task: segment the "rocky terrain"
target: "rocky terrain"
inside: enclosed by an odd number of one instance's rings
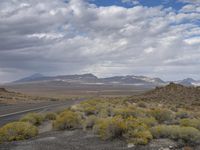
[[[171,104],[188,107],[196,107],[200,106],[200,88],[198,87],[190,87],[184,86],[180,84],[170,83],[169,85],[162,87],[156,87],[156,88],[138,96],[129,97],[131,98],[129,99],[141,101],[142,100],[148,102],[155,102],[157,103],[170,105]]]

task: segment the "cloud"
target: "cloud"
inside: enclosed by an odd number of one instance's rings
[[[198,0],[177,0],[184,3],[186,3],[199,4],[200,4],[200,1]]]
[[[140,4],[139,0],[122,0],[123,3],[128,3],[134,5]]]
[[[200,5],[190,4],[186,5],[180,10],[180,11],[184,13],[200,13]]]
[[[160,76],[166,79],[174,79],[187,76],[188,72],[184,67],[190,66],[190,68],[199,67],[192,59],[200,50],[199,38],[200,34],[200,27],[198,23],[200,15],[197,11],[187,11],[191,9],[186,5],[178,12],[172,9],[157,7],[150,7],[139,5],[128,8],[117,6],[100,7],[83,0],[70,0],[66,2],[59,0],[17,0],[13,1],[1,0],[0,6],[0,81],[6,81],[13,80],[19,77],[38,72],[50,75],[61,74],[67,74],[91,72],[101,76],[105,76],[125,74],[140,74],[154,76]],[[200,72],[196,71],[192,76],[196,76]],[[171,70],[178,70],[180,74],[175,73]],[[171,75],[169,76],[163,76],[164,72]]]
[[[195,44],[199,45],[200,43],[200,37],[194,37],[192,38],[186,39],[185,42],[190,45],[195,45]]]

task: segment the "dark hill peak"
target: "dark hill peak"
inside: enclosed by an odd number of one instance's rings
[[[192,86],[197,84],[198,86],[199,82],[200,81],[197,81],[191,78],[185,78],[187,79],[182,79],[184,80],[178,82],[181,84],[187,86]]]
[[[175,90],[183,88],[188,88],[183,86],[184,85],[173,83],[175,82],[170,82],[169,84],[164,87],[159,87],[161,88],[170,89],[168,90],[172,89],[170,90]]]
[[[187,78],[182,81],[194,82],[195,82],[195,80],[191,78]]]

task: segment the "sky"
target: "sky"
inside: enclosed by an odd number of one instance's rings
[[[0,83],[8,82],[36,73],[40,73],[46,75],[52,75],[77,74],[92,73],[100,77],[104,77],[120,75],[144,75],[152,77],[159,77],[165,80],[177,80],[189,77],[200,80],[200,0],[41,0],[0,0]]]

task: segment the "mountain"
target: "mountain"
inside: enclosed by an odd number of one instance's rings
[[[189,86],[200,86],[200,81],[197,81],[191,78],[185,78],[187,79],[183,79],[183,80],[176,82],[182,85]]]
[[[46,82],[50,82],[69,83],[74,84],[72,83],[81,84],[96,84],[112,85],[128,85],[144,87],[149,87],[164,86],[171,82],[166,82],[162,80],[159,78],[153,78],[145,76],[137,76],[133,75],[121,76],[116,76],[104,78],[99,78],[92,74],[68,75],[49,76],[45,76],[41,74],[37,73],[32,75],[13,82],[12,85],[13,83],[17,84],[34,83],[39,82],[41,83]],[[174,81],[174,83],[180,84],[186,86],[200,86],[200,81],[195,80],[191,78],[187,78],[185,79],[177,81]]]
[[[43,77],[45,77],[41,74],[37,73],[35,74],[34,74],[30,76],[20,79],[16,81],[13,82],[16,83],[29,82],[38,80]]]
[[[115,85],[125,85],[144,86],[151,86],[155,87],[156,86],[160,86],[165,85],[165,82],[163,81],[159,78],[152,78],[144,76],[136,76],[132,75],[122,76],[116,76],[105,78],[99,78],[92,74],[73,75],[69,75],[53,76],[44,76],[40,74],[35,74],[13,82],[14,83],[26,83],[45,82],[57,82],[70,83],[89,84],[96,84]]]
[[[146,95],[139,98],[140,100],[144,98],[145,99],[150,97],[151,100],[162,101],[162,100],[166,102],[175,101],[180,98],[186,99],[190,100],[190,93],[193,93],[194,89],[198,85],[198,81],[191,79],[186,79],[173,82],[177,84],[173,89],[173,84],[169,84],[171,82],[165,82],[159,78],[155,78],[144,76],[127,75],[125,76],[116,76],[103,78],[99,78],[92,74],[68,75],[49,76],[45,76],[40,74],[36,74],[4,85],[5,88],[24,93],[33,95],[50,96],[48,95],[57,96],[75,96],[80,95],[89,96],[93,95],[98,96],[104,95],[105,96],[111,96],[115,95],[124,96],[137,95],[146,91],[156,88],[156,91],[160,92],[159,96],[156,94]],[[179,92],[183,91],[184,97],[179,96]],[[191,97],[195,100],[194,95],[199,95],[194,93]],[[191,92],[189,92],[188,88],[192,88]],[[167,93],[171,90],[168,89],[172,89],[171,92],[173,93]],[[178,92],[177,89],[182,89]],[[166,86],[168,84],[171,86]],[[188,90],[183,90],[186,88]],[[161,87],[165,87],[164,89]]]
[[[142,86],[143,85],[161,85],[165,84],[165,82],[158,78],[151,78],[143,76],[136,76],[132,75],[128,75],[126,76],[117,76],[106,78],[102,78],[101,81],[105,83],[115,84],[119,84],[134,85]]]
[[[77,81],[77,82],[81,80],[86,81],[93,81],[97,79],[97,77],[92,74],[88,74],[76,75],[68,75],[52,76],[45,76],[41,74],[34,74],[28,77],[23,78],[13,82],[14,83],[23,83],[38,82],[56,81],[70,82]]]
[[[51,77],[51,79],[53,79],[57,81],[84,81],[87,82],[85,81],[89,82],[93,82],[97,80],[98,79],[95,75],[91,74],[83,74],[79,75],[67,75],[59,76]]]
[[[191,87],[180,85],[182,84],[178,84],[171,82],[171,83],[165,86],[161,87],[156,87],[156,88],[138,96],[130,98],[133,100],[139,101],[140,100],[151,102],[153,102],[165,104],[176,104],[180,106],[183,105],[187,105],[189,106],[196,105],[200,106],[200,87],[195,87],[189,86]]]

